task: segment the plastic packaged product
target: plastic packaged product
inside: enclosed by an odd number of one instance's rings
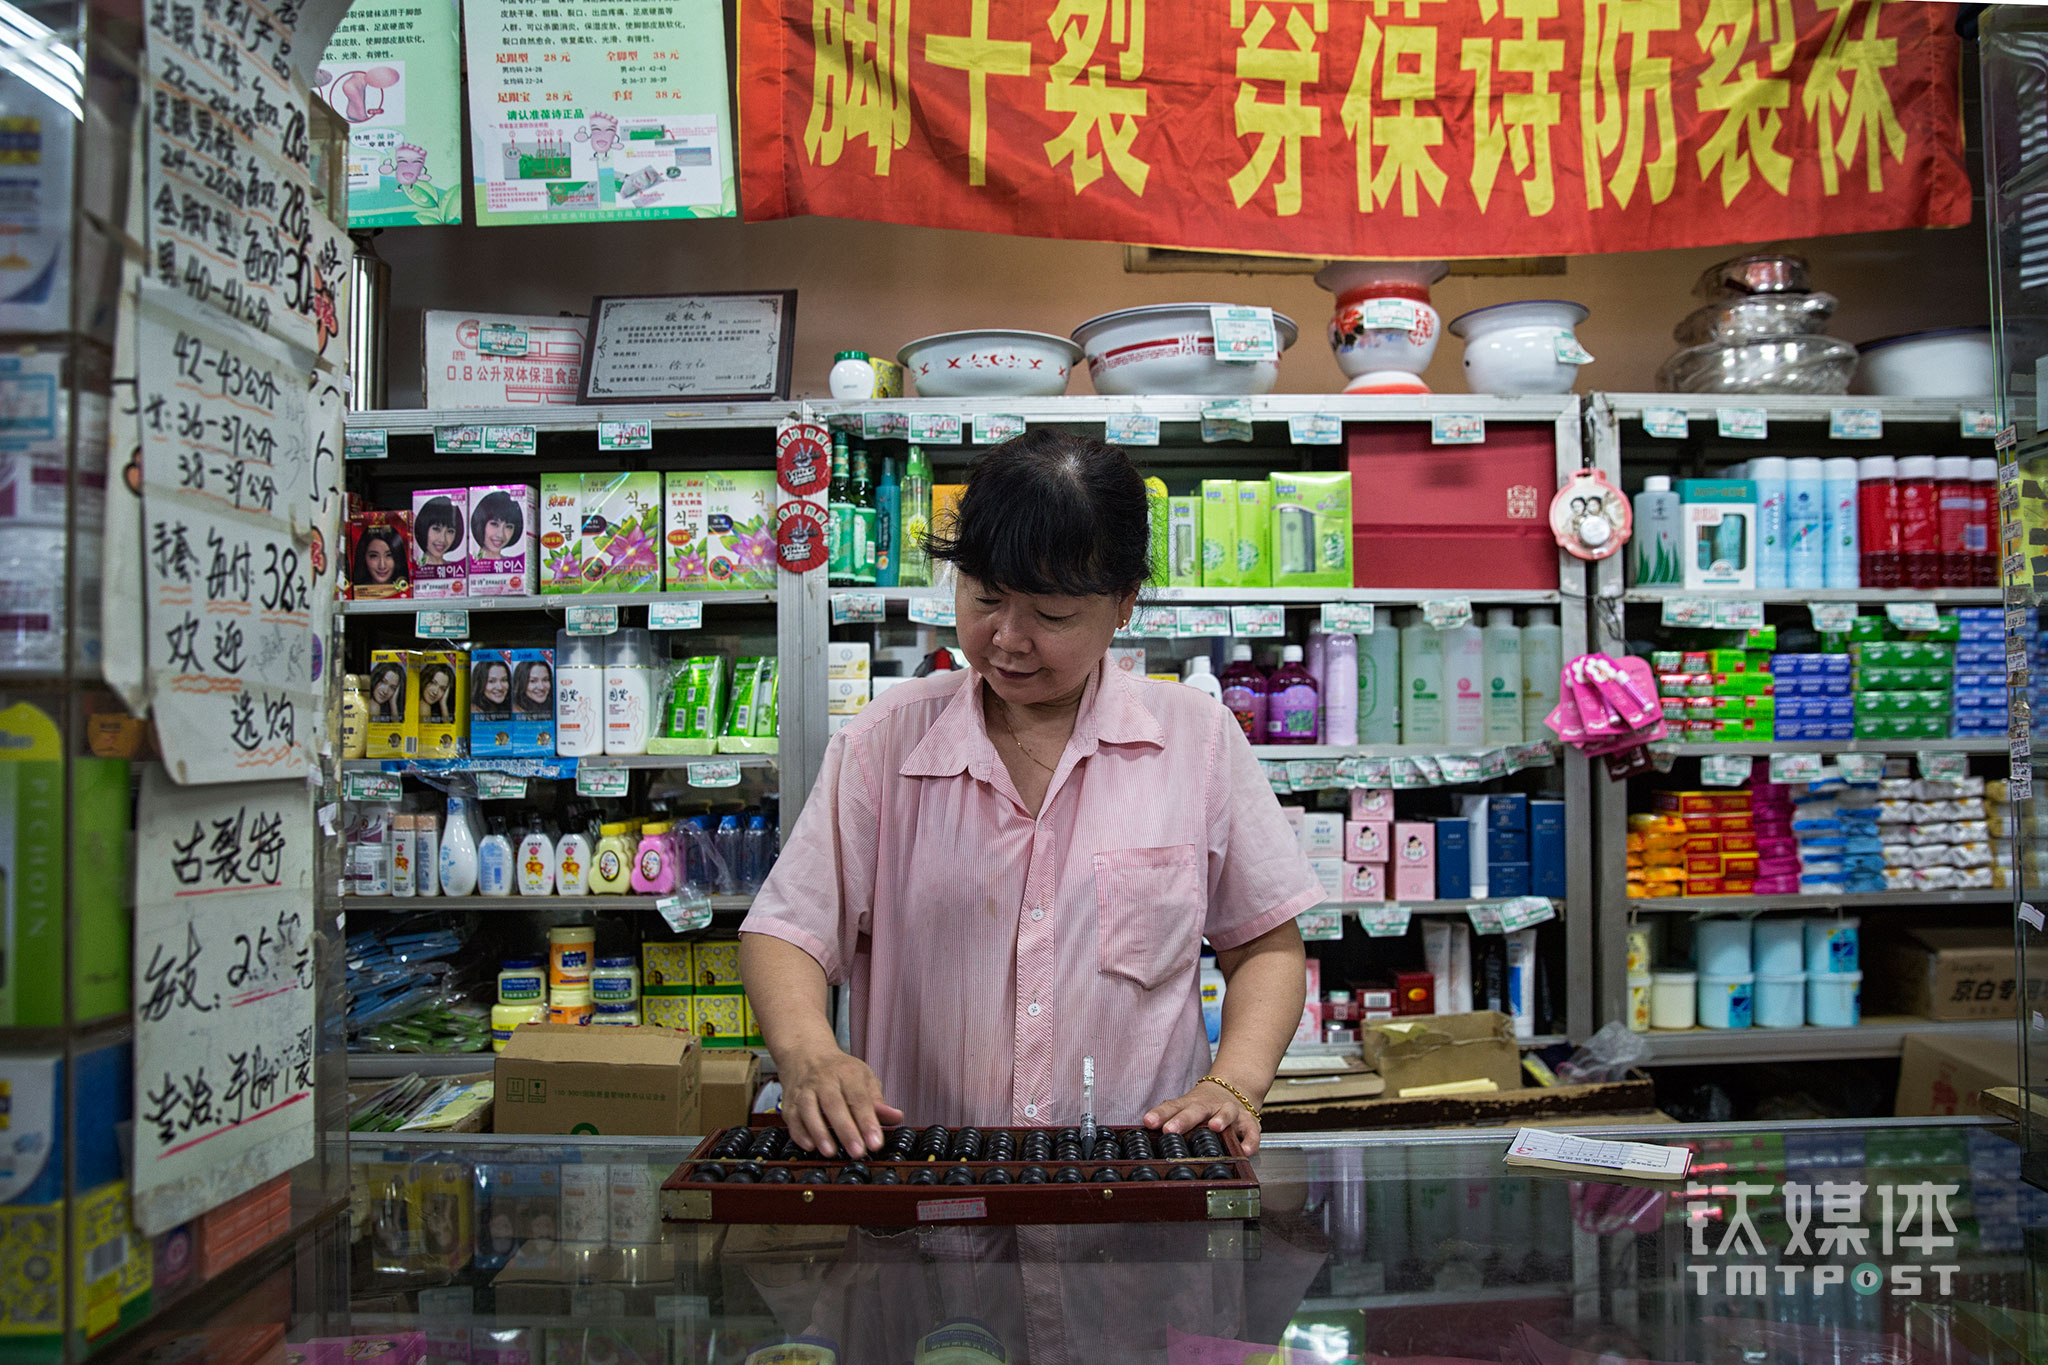
[[[1204,479],[1201,486],[1201,582],[1207,587],[1228,587],[1240,585],[1240,578],[1237,563],[1237,481],[1229,479]]]
[[[629,627],[604,638],[604,752],[609,755],[627,756],[645,754],[654,719],[651,632]]]
[[[1803,1026],[1806,1014],[1806,977],[1803,972],[1787,974],[1757,974],[1753,1002],[1753,1022],[1757,1028],[1789,1028]]]
[[[1626,959],[1625,968],[1630,977],[1642,976],[1647,980],[1650,969],[1651,955],[1649,930],[1641,926],[1631,926],[1626,933]]]
[[[1663,971],[1652,973],[1650,1024],[1654,1030],[1678,1030],[1694,1028],[1698,1015],[1698,975],[1690,971]]]
[[[1543,720],[1558,706],[1562,663],[1562,633],[1555,607],[1530,608],[1522,632],[1523,708],[1522,725],[1524,742],[1551,738]]]
[[[1646,1032],[1651,1028],[1653,978],[1649,973],[1630,974],[1627,979],[1628,993],[1628,1026],[1632,1032]]]
[[[555,652],[555,726],[556,752],[563,757],[592,757],[605,751],[606,724],[604,648],[601,637],[572,635],[565,630],[558,633]]]
[[[1781,977],[1804,974],[1804,922],[1798,919],[1780,918],[1775,919],[1759,918],[1752,923],[1752,960],[1759,977]]]
[[[548,1007],[545,1003],[519,1004],[500,1003],[491,1009],[491,1036],[493,1052],[503,1052],[510,1040],[513,1030],[523,1024],[545,1022],[548,1016]]]
[[[1196,655],[1186,661],[1181,681],[1210,696],[1221,704],[1222,700],[1222,685],[1212,670],[1210,658],[1206,655]]]
[[[1355,657],[1358,673],[1357,742],[1365,744],[1393,744],[1400,743],[1400,637],[1391,609],[1374,607],[1374,630],[1360,640]]]
[[[488,834],[479,841],[477,849],[477,889],[479,894],[488,897],[503,897],[512,894],[513,862],[513,848],[501,817],[491,817]]]
[[[441,835],[438,853],[439,885],[448,896],[468,896],[476,890],[479,876],[478,843],[473,823],[474,816],[469,798],[451,794],[447,799],[445,828]]]
[[[341,757],[345,759],[360,759],[367,756],[367,724],[369,711],[367,697],[367,680],[364,675],[348,673],[345,677],[341,706]]]
[[[1942,550],[1940,530],[1940,508],[1934,456],[1906,456],[1897,460],[1897,474],[1901,560],[1901,586],[1931,590],[1940,584]]]
[[[570,985],[587,987],[592,969],[597,930],[590,926],[562,926],[549,930],[549,983],[551,988]]]
[[[515,852],[515,881],[519,894],[527,896],[543,896],[554,894],[557,865],[554,843],[548,834],[538,812],[532,812]]]
[[[1857,460],[1847,457],[1836,457],[1824,460],[1824,583],[1828,589],[1854,589],[1860,585],[1860,550],[1858,536],[1858,512],[1859,486]]]
[[[1836,918],[1812,918],[1805,921],[1805,970],[1809,976],[1859,971],[1859,919],[1855,917]]]
[[[1761,590],[1782,589],[1788,586],[1790,536],[1788,498],[1789,490],[1789,461],[1783,457],[1765,456],[1747,462],[1747,478],[1755,485],[1756,511],[1755,587]]]
[[[1825,586],[1825,559],[1824,530],[1826,497],[1823,462],[1814,456],[1787,460],[1786,506],[1786,587],[1794,589],[1816,589]]]
[[[555,880],[557,893],[564,896],[581,896],[589,893],[592,853],[591,840],[583,828],[574,826],[573,821],[555,844]]]
[[[667,737],[679,739],[715,739],[718,724],[724,713],[725,685],[725,659],[721,656],[706,655],[687,658],[677,674],[673,685]]]
[[[1444,730],[1442,741],[1448,745],[1479,747],[1486,742],[1485,678],[1486,670],[1484,633],[1479,625],[1469,624],[1441,632],[1444,694]]]
[[[1288,645],[1283,648],[1281,665],[1269,682],[1266,742],[1270,744],[1316,744],[1320,707],[1314,680],[1303,666],[1302,646]]]
[[[590,975],[590,986],[594,1003],[601,1006],[628,1003],[637,1003],[641,995],[641,977],[635,958],[630,955],[598,957]]]
[[[1522,632],[1515,624],[1513,608],[1488,608],[1482,633],[1484,668],[1484,742],[1489,746],[1522,743],[1524,736]]]
[[[1347,631],[1329,634],[1326,641],[1325,676],[1321,691],[1323,711],[1322,743],[1346,747],[1358,744],[1359,657],[1357,637]],[[1519,661],[1517,652],[1517,675],[1514,685],[1519,685]]]
[[[1854,1027],[1860,1023],[1860,970],[1830,973],[1809,973],[1806,979],[1806,1009],[1807,1023],[1820,1027]]]
[[[1891,456],[1871,456],[1858,459],[1858,528],[1861,587],[1898,587],[1901,582],[1897,461]]]
[[[749,816],[742,840],[742,871],[739,890],[743,894],[752,894],[760,888],[773,864],[774,852],[774,832],[768,828],[765,815],[758,813]]]
[[[1249,742],[1257,744],[1266,742],[1268,703],[1266,674],[1253,661],[1251,645],[1238,643],[1233,648],[1231,661],[1222,678],[1221,701],[1237,721]]]
[[[1636,494],[1633,505],[1633,527],[1629,550],[1629,560],[1632,582],[1638,586],[1677,586],[1683,584],[1683,529],[1681,503],[1667,475],[1646,476],[1642,490]]]
[[[431,897],[440,895],[440,888],[438,816],[430,813],[415,814],[415,889],[418,896]]]
[[[630,885],[634,893],[644,895],[666,895],[675,890],[678,875],[675,841],[669,822],[656,821],[645,824],[642,829],[630,872]]]
[[[717,856],[715,866],[718,895],[735,895],[739,893],[742,874],[742,845],[743,829],[739,814],[728,813],[720,816],[713,835],[713,845]]]
[[[417,867],[416,862],[415,815],[400,812],[392,818],[390,895],[402,897],[415,897],[417,890]]]
[[[497,979],[497,1003],[501,1005],[524,1005],[545,1004],[548,974],[540,958],[509,958],[503,960]]]
[[[1749,1028],[1752,1024],[1755,977],[1751,974],[1726,975],[1701,973],[1698,984],[1698,1022],[1701,1027],[1717,1029]]]
[[[1741,919],[1706,919],[1698,922],[1695,929],[1698,967],[1703,976],[1732,977],[1748,974],[1751,970],[1751,926],[1749,921]]]
[[[599,829],[600,836],[592,857],[589,878],[590,893],[596,895],[625,894],[629,889],[637,843],[629,823],[603,823]]]
[[[589,985],[585,982],[581,984],[556,986],[551,988],[547,1016],[547,1023],[586,1025],[591,1022],[594,1006]]]
[[[762,734],[757,713],[762,709],[772,707],[777,673],[776,659],[772,656],[746,656],[736,660],[733,671],[733,684],[729,705],[724,712],[720,734],[726,736],[754,736]]]
[[[1970,584],[1980,587],[1996,587],[1998,582],[1996,545],[1998,537],[1997,492],[1998,463],[1995,457],[1975,457],[1970,460],[1971,500],[1971,520],[1966,543],[1972,562]]]

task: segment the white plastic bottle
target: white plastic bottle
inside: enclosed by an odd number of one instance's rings
[[[1542,722],[1558,704],[1562,661],[1562,633],[1554,607],[1531,608],[1521,638],[1522,674],[1522,725],[1525,743],[1549,739],[1554,735]]]
[[[1439,745],[1445,742],[1445,663],[1442,633],[1426,623],[1419,610],[1409,610],[1399,632],[1401,681],[1399,713],[1400,743],[1407,745]]]
[[[549,837],[539,815],[531,813],[526,830],[517,848],[514,881],[521,896],[544,896],[552,894],[555,888],[556,856],[553,840]]]
[[[592,756],[604,753],[605,722],[604,705],[604,663],[602,646],[598,637],[574,636],[563,630],[557,634],[556,663],[556,743],[558,755],[574,757]]]
[[[1515,624],[1513,608],[1496,607],[1487,609],[1483,631],[1485,698],[1485,742],[1489,745],[1520,744],[1524,739],[1522,635]]]
[[[478,848],[469,798],[451,794],[447,800],[446,820],[438,851],[439,880],[442,891],[449,896],[467,896],[474,892],[478,883]]]
[[[1444,743],[1455,746],[1477,746],[1484,743],[1486,736],[1485,691],[1486,662],[1483,631],[1477,624],[1468,624],[1443,631],[1443,673],[1445,697]]]
[[[1323,708],[1322,742],[1329,745],[1350,746],[1358,744],[1358,645],[1356,636],[1347,632],[1333,632],[1327,636],[1325,648],[1325,685],[1320,697]]]
[[[416,890],[418,896],[428,897],[440,895],[440,876],[438,856],[439,838],[438,833],[439,815],[422,813],[415,816],[415,848]]]
[[[572,818],[555,845],[555,878],[557,893],[564,896],[582,896],[589,894],[589,879],[592,855],[592,844],[585,829]]]
[[[1355,654],[1358,678],[1357,728],[1359,744],[1388,745],[1401,743],[1401,638],[1391,609],[1374,607],[1374,630],[1361,640]]]
[[[1784,589],[1788,586],[1788,526],[1787,503],[1788,460],[1784,457],[1766,456],[1749,461],[1747,477],[1755,483],[1757,503],[1755,577],[1758,590]]]
[[[414,897],[417,891],[416,843],[415,832],[416,818],[413,814],[402,812],[393,817],[392,824],[391,886],[389,894],[399,897]]]
[[[1785,586],[1792,589],[1819,589],[1826,584],[1824,549],[1826,495],[1823,462],[1819,457],[1797,457],[1787,461],[1788,472],[1785,521],[1787,545]]]
[[[489,833],[479,842],[477,850],[477,889],[479,894],[488,897],[510,896],[513,872],[513,847],[504,830],[502,821],[494,819]]]
[[[605,721],[604,752],[609,755],[645,755],[652,723],[652,682],[650,634],[644,629],[628,628],[606,637],[604,676]]]
[[[1220,1038],[1223,1000],[1226,988],[1224,976],[1212,955],[1204,954],[1200,960],[1198,979],[1202,1014],[1206,1031],[1213,1047]]]
[[[1633,528],[1628,554],[1633,586],[1679,586],[1684,580],[1682,501],[1672,489],[1669,475],[1648,475],[1633,502]]]
[[[1206,655],[1196,655],[1188,660],[1185,666],[1182,679],[1184,683],[1204,692],[1221,704],[1222,692],[1220,680],[1214,675],[1210,658]]]
[[[1860,586],[1860,545],[1858,535],[1859,492],[1857,459],[1849,457],[1833,457],[1823,461],[1824,515],[1824,586],[1829,589],[1853,589]]]

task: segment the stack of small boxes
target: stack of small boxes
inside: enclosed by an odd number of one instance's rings
[[[1631,815],[1628,842],[1627,886],[1630,897],[1645,898],[1745,895],[1755,890],[1760,861],[1750,791],[1661,791],[1653,794],[1654,812]]]
[[[642,944],[641,1018],[646,1025],[690,1030],[707,1048],[758,1047],[764,1043],[740,977],[738,939],[708,939]]]
[[[1997,880],[1993,833],[2005,834],[2009,807],[1987,799],[1993,785],[1978,776],[1951,781],[1931,779],[1887,779],[1877,783],[1875,830],[1883,844],[1883,890],[1928,891],[1991,888]],[[1996,786],[2001,795],[2006,789],[2002,782]]]
[[[1852,646],[1856,667],[1855,738],[1875,740],[1940,739],[1948,736],[1952,706],[1953,644],[1937,640],[1857,640]]]
[[[1886,891],[1884,850],[1879,835],[1877,791],[1872,783],[1847,783],[1837,777],[1790,787],[1761,782],[1758,787],[1760,801],[1766,793],[1790,806],[1790,831],[1797,842],[1799,868],[1798,891],[1803,894],[1859,894]]]
[[[1848,740],[1856,733],[1856,701],[1852,695],[1851,658],[1845,653],[1781,653],[1770,656],[1770,667],[1776,694],[1775,740]]]
[[[1757,777],[1750,788],[1750,808],[1758,863],[1756,878],[1750,890],[1754,895],[1786,895],[1799,893],[1801,887],[1800,845],[1793,828],[1794,809],[1788,788],[1762,780],[1768,773],[1768,761],[1761,761],[1752,767]]]
[[[870,648],[865,642],[828,642],[828,731],[834,733],[843,728],[868,705],[872,695]]]
[[[2008,719],[2005,645],[2000,608],[1965,608],[1957,611],[1957,639],[1954,646],[1954,675],[1951,737],[1998,737],[2005,735]]]
[[[1650,656],[1671,737],[1680,742],[1752,742],[1772,740],[1779,716],[1777,694],[1767,655],[1763,650],[1716,649],[1696,651],[1657,651]]]
[[[1422,878],[1411,875],[1404,882],[1398,873],[1390,879],[1389,868],[1395,828],[1393,792],[1389,789],[1358,789],[1351,792],[1349,817],[1344,823],[1343,854],[1349,898],[1364,901],[1386,900],[1391,894],[1395,900],[1436,898],[1433,876]]]
[[[1347,816],[1282,807],[1329,900],[1343,902],[1455,900],[1532,895],[1561,899],[1566,895],[1563,801],[1510,793],[1464,798],[1459,816],[1397,821],[1393,791],[1381,788],[1352,790]],[[1475,841],[1474,829],[1485,831],[1484,843]]]

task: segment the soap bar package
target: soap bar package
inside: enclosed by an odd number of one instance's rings
[[[372,652],[367,701],[369,713],[366,725],[367,758],[417,758],[419,753],[418,704],[418,674],[411,664],[412,652],[403,650],[377,650]]]
[[[1276,473],[1270,476],[1272,585],[1278,587],[1304,586],[1350,587],[1354,578],[1351,559],[1353,539],[1350,473]]]
[[[535,595],[538,588],[538,562],[539,492],[533,484],[473,486],[469,491],[470,544],[468,574],[470,597]]]
[[[664,476],[664,577],[669,590],[774,590],[777,565],[774,517],[779,495],[773,470],[671,471]]]
[[[1227,479],[1204,479],[1201,486],[1201,582],[1204,587],[1237,587],[1241,581],[1237,558],[1238,481]]]
[[[582,475],[577,473],[543,473],[539,491],[539,514],[540,592],[545,593],[581,593],[593,590],[582,574]]]
[[[1684,527],[1684,586],[1688,588],[1729,588],[1749,590],[1755,588],[1756,501],[1755,484],[1747,480],[1711,480],[1689,479],[1679,481]]]
[[[462,651],[414,651],[409,664],[415,672],[414,692],[418,700],[418,756],[432,759],[456,759],[466,756],[469,715],[468,698],[468,655]]]
[[[1270,507],[1272,502],[1270,484],[1264,480],[1238,481],[1238,509],[1237,532],[1239,585],[1249,587],[1272,586]]]
[[[413,597],[421,599],[459,598],[467,595],[468,488],[415,491],[412,497],[413,572]]]
[[[368,511],[348,518],[348,594],[355,600],[383,600],[411,598],[411,515],[408,511]]]
[[[509,755],[517,757],[547,757],[556,754],[554,650],[544,649],[516,649],[509,652],[512,669],[512,682]]]

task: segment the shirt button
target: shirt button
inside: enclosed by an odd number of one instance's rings
[[[1035,907],[1032,911],[1032,920],[1041,922],[1044,917],[1044,911],[1043,907]]]
[[[1035,1118],[1037,1114],[1037,1106],[1034,1104],[1027,1104],[1024,1109],[1024,1113],[1027,1118]]]
[[[1041,1011],[1040,1003],[1032,1002],[1027,1009],[1027,1014],[1032,1017],[1037,1017]]]

